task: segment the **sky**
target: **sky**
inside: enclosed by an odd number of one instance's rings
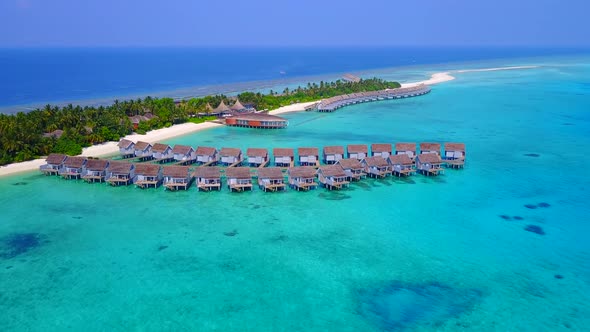
[[[0,47],[56,47],[191,46],[197,47],[238,46],[451,46],[549,46],[590,47],[590,27],[587,16],[590,11],[590,0],[314,0],[96,0],[0,0]]]

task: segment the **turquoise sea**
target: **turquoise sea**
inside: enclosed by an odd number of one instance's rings
[[[532,331],[590,331],[590,194],[585,155],[590,146],[590,57],[530,59],[542,68],[458,74],[454,81],[434,86],[432,93],[423,97],[350,106],[331,114],[288,113],[289,129],[270,131],[222,127],[175,139],[168,142],[223,147],[290,147],[409,141],[460,141],[467,145],[467,164],[464,170],[448,170],[444,176],[362,181],[341,192],[326,191],[266,193],[256,189],[247,193],[213,192],[170,192],[69,181],[33,173],[0,179],[0,330],[5,331]],[[425,77],[447,66],[458,69],[474,65],[457,64],[383,71],[382,77]],[[528,63],[522,60],[478,64],[482,67]]]

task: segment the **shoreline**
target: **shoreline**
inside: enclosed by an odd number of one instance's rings
[[[155,130],[148,132],[144,135],[136,134],[131,134],[122,138],[134,141],[145,141],[151,143],[156,143],[165,140],[182,136],[204,130],[218,127],[224,125],[211,122],[207,122],[196,124],[189,122]],[[434,85],[451,81],[456,78],[450,74],[457,73],[484,72],[508,70],[519,70],[539,68],[541,66],[512,66],[510,67],[500,67],[477,69],[457,70],[435,73],[428,79],[416,82],[401,83],[401,87],[413,87],[421,84]],[[45,157],[33,160],[1,166],[0,167],[0,177],[19,174],[36,170],[45,163]],[[84,148],[80,156],[91,157],[106,157],[116,155],[119,150],[117,146],[118,142],[106,142],[104,143]],[[309,106],[321,101],[298,103],[278,108],[278,109],[269,111],[269,114],[275,115],[303,111]]]

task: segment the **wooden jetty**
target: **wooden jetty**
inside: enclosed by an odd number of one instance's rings
[[[242,151],[238,148],[229,148],[225,147],[220,150],[219,154],[220,158],[220,163],[221,165],[231,167],[235,167],[242,163]]]
[[[46,159],[46,164],[40,166],[40,170],[43,174],[48,175],[58,175],[60,171],[63,167],[64,163],[69,156],[62,154],[50,154]]]
[[[85,168],[82,175],[82,179],[90,183],[93,182],[99,182],[101,183],[106,180],[107,172],[109,165],[109,160],[103,159],[89,159],[86,164]]]
[[[122,158],[131,158],[135,157],[135,143],[132,141],[125,139],[121,139],[118,144],[120,154]]]
[[[286,187],[284,179],[284,175],[280,167],[266,167],[264,168],[259,168],[257,171],[259,188],[265,191],[269,191],[273,192],[277,191],[284,190]]]
[[[465,143],[445,143],[444,146],[445,153],[444,157],[444,161],[447,167],[455,168],[459,169],[464,167],[465,161]]]
[[[445,171],[441,166],[443,162],[439,155],[435,153],[426,153],[416,156],[416,171],[427,176],[433,175],[437,175],[441,174]]]
[[[356,159],[360,161],[361,160],[368,156],[368,147],[367,145],[359,144],[352,144],[347,146],[347,158],[352,159]]]
[[[302,147],[298,148],[298,157],[299,165],[302,166],[319,166],[319,149],[314,147]]]
[[[198,190],[203,191],[220,190],[221,186],[221,172],[219,167],[215,166],[209,166],[205,167],[203,166],[201,167],[197,167],[194,172],[193,175],[196,180],[196,183]]]
[[[417,147],[416,143],[402,142],[400,143],[396,143],[395,146],[395,154],[399,155],[400,154],[405,154],[414,162],[417,152]]]
[[[334,164],[338,162],[339,160],[344,159],[344,150],[343,146],[326,146],[323,150],[323,159],[325,164]]]
[[[437,143],[433,143],[428,142],[424,143],[420,143],[420,154],[434,153],[438,155],[439,157],[441,154],[441,144]]]
[[[341,166],[345,173],[348,181],[358,181],[366,177],[363,166],[359,160],[352,158],[338,160],[337,165]]]
[[[155,162],[160,163],[170,162],[170,161],[174,160],[174,155],[172,147],[170,145],[159,143],[155,143],[157,144],[154,144],[151,150],[152,150],[152,156]]]
[[[145,160],[149,160],[153,159],[153,154],[152,152],[153,148],[152,144],[148,143],[149,142],[138,141],[135,145],[135,157],[138,158],[143,161]]]
[[[290,167],[287,172],[288,174],[288,181],[290,186],[298,191],[302,190],[306,191],[317,187],[317,183],[315,182],[316,172],[315,167],[309,166],[299,166],[297,167]]]
[[[196,151],[191,146],[181,145],[175,145],[172,151],[175,160],[177,165],[185,165],[194,163],[196,160]]]
[[[264,167],[269,161],[269,157],[268,150],[263,148],[248,148],[246,154],[247,162],[250,167]]]
[[[196,150],[196,158],[197,163],[204,166],[208,166],[213,164],[217,162],[217,158],[218,152],[216,148],[214,147],[198,146]]]
[[[129,185],[133,181],[135,168],[135,164],[126,162],[118,161],[110,161],[109,167],[107,173],[107,177],[106,182],[113,186],[125,185]]]
[[[293,167],[294,165],[294,149],[290,148],[274,148],[273,151],[274,162],[275,166],[280,167]]]
[[[391,144],[387,143],[376,143],[371,145],[371,150],[372,156],[379,156],[385,159],[389,157],[392,153],[392,148]]]
[[[349,181],[347,181],[347,175],[344,170],[340,165],[336,164],[337,165],[328,165],[320,166],[317,171],[318,180],[321,185],[330,190],[339,190],[349,185]]]
[[[63,178],[70,179],[81,179],[82,173],[88,159],[84,157],[75,157],[69,156],[65,161],[62,168],[59,173]]]
[[[237,192],[241,192],[247,190],[252,190],[252,176],[248,167],[233,167],[225,169],[225,175],[228,188],[232,191]]]
[[[187,190],[189,187],[193,179],[193,177],[188,166],[164,166],[163,173],[163,184],[165,188],[172,191],[183,190]]]
[[[390,174],[388,162],[383,157],[379,156],[371,156],[373,157],[368,157],[362,160],[361,163],[364,168],[364,172],[370,177],[378,178],[382,178]]]
[[[162,180],[162,173],[161,166],[156,164],[136,164],[135,169],[135,176],[133,181],[136,186],[142,189],[151,188],[157,188],[161,184]]]
[[[392,155],[388,157],[387,161],[390,167],[390,169],[393,175],[397,175],[398,177],[411,175],[415,173],[415,171],[413,168],[413,162],[411,158],[405,153],[400,153],[402,154]]]
[[[318,103],[317,108],[317,112],[333,112],[340,108],[350,105],[367,102],[379,101],[389,99],[397,99],[406,98],[424,95],[430,92],[432,90],[426,85],[422,84],[417,86],[412,87],[389,89],[374,91],[363,92],[341,95],[325,99]]]

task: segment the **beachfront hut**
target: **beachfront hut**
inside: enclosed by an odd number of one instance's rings
[[[408,176],[415,172],[413,168],[413,162],[407,154],[395,154],[397,155],[392,155],[388,157],[387,161],[393,174],[397,175],[399,177],[404,176]]]
[[[107,173],[107,182],[113,186],[126,185],[130,184],[134,178],[135,164],[126,162],[116,161],[111,161],[108,168]]]
[[[385,159],[391,155],[392,153],[392,148],[391,144],[377,143],[379,144],[372,144],[371,147],[372,156],[380,156]]]
[[[416,154],[417,149],[416,148],[416,143],[396,143],[395,146],[395,153],[396,155],[405,154],[413,161],[414,161]]]
[[[387,160],[380,156],[371,156],[373,157],[368,157],[362,160],[361,163],[363,166],[366,174],[371,177],[380,178],[384,177],[390,173],[389,168],[389,164],[388,166]]]
[[[315,183],[316,172],[315,168],[310,166],[301,166],[297,167],[290,167],[287,172],[288,174],[288,181],[290,186],[298,191],[301,190],[306,190],[315,189],[317,186],[316,181]]]
[[[192,163],[196,161],[196,155],[195,150],[191,146],[179,145],[175,145],[172,151],[174,158],[178,163],[179,164],[188,164]]]
[[[323,155],[324,163],[327,164],[333,164],[344,158],[344,148],[341,146],[328,146],[323,148]]]
[[[252,190],[252,175],[248,167],[230,167],[225,170],[225,173],[227,185],[231,192],[232,191],[241,192],[247,190]]]
[[[157,144],[154,144],[151,150],[152,150],[152,157],[158,162],[166,162],[170,161],[174,159],[174,155],[172,147],[170,145],[159,143],[155,143]]]
[[[222,148],[219,153],[221,164],[225,166],[236,166],[240,164],[242,160],[242,153],[240,149],[236,148]]]
[[[445,143],[444,146],[445,153],[444,156],[444,160],[447,166],[453,168],[460,168],[464,167],[465,159],[465,143]]]
[[[441,145],[438,143],[420,143],[420,154],[436,153],[439,157],[440,156],[441,150]]]
[[[267,149],[259,148],[248,148],[246,153],[247,157],[247,160],[250,167],[260,167],[260,166],[264,167],[268,162],[269,161],[268,156],[268,151]]]
[[[223,100],[222,100],[220,104],[212,111],[212,114],[215,115],[219,116],[228,115],[232,113],[230,108],[225,104]]]
[[[213,147],[210,147],[198,146],[196,150],[196,154],[197,162],[202,165],[215,163],[217,160],[217,149]]]
[[[65,161],[61,170],[59,174],[63,177],[69,179],[79,179],[82,175],[82,173],[87,161],[87,158],[81,157],[73,157],[69,156]]]
[[[121,139],[118,144],[119,150],[122,157],[125,158],[134,157],[135,155],[135,143],[129,140],[125,139]]]
[[[153,154],[152,152],[153,148],[152,144],[148,143],[149,142],[138,141],[135,145],[135,156],[140,158],[142,160],[152,159],[153,158]]]
[[[187,190],[191,183],[193,178],[189,171],[189,167],[185,166],[164,166],[163,173],[163,185],[168,189],[172,191],[181,190],[179,189]]]
[[[274,164],[279,167],[292,167],[294,162],[294,149],[290,148],[274,148],[273,150]]]
[[[318,148],[310,147],[300,147],[302,148],[298,148],[298,158],[300,166],[317,166],[319,162],[319,150]]]
[[[340,165],[336,164],[337,165],[328,165],[320,166],[317,171],[319,183],[330,190],[337,189],[341,189],[349,185],[349,181],[347,181],[347,175],[344,170]]]
[[[197,167],[194,172],[193,175],[196,180],[198,190],[208,191],[213,190],[220,190],[221,186],[221,172],[219,167],[213,166],[204,166],[202,167]]]
[[[65,161],[68,157],[66,155],[62,154],[50,154],[46,159],[46,164],[40,166],[40,170],[43,174],[48,175],[55,175],[59,174],[59,173],[62,168]]]
[[[363,171],[364,168],[359,160],[350,158],[348,159],[343,159],[338,161],[336,165],[340,165],[343,169],[347,177],[346,179],[349,181],[355,181],[360,179],[366,176],[366,175]]]
[[[161,166],[156,164],[139,163],[135,165],[135,171],[134,184],[138,187],[143,189],[152,187],[155,188],[159,186],[162,180],[162,175]]]
[[[361,160],[368,156],[368,147],[367,145],[357,144],[347,145],[347,158]]]
[[[285,189],[284,176],[281,169],[278,167],[266,167],[257,169],[258,178],[258,182],[259,188],[265,191],[276,191]]]
[[[101,182],[105,181],[107,174],[107,170],[109,166],[109,160],[99,159],[89,159],[86,164],[84,171],[83,169],[82,179],[88,182]]]
[[[441,167],[442,161],[439,155],[435,153],[425,153],[417,156],[416,159],[416,167],[417,171],[425,175],[438,175],[444,171]]]
[[[239,99],[236,99],[236,102],[230,107],[231,111],[236,112],[241,112],[245,110],[246,109],[245,106],[240,103]]]

